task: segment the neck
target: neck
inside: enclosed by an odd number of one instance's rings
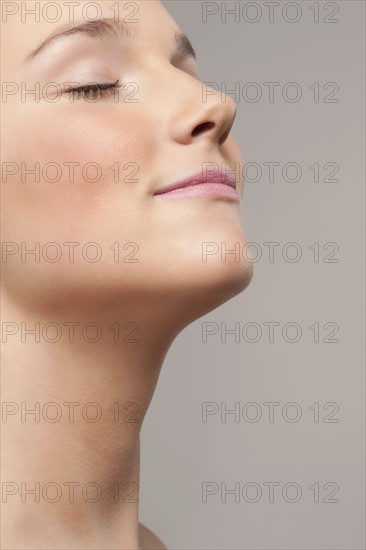
[[[138,549],[139,437],[143,419],[153,394],[164,358],[179,329],[173,330],[167,319],[148,319],[135,308],[134,312],[100,309],[77,314],[64,311],[52,316],[44,312],[35,314],[29,307],[22,307],[5,297],[2,316],[3,322],[2,397],[3,404],[2,435],[4,453],[2,461],[3,517],[3,543],[5,547],[24,548],[119,548]]]

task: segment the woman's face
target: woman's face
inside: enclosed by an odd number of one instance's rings
[[[105,0],[99,3],[80,0],[75,7],[61,2],[59,13],[53,7],[42,13],[43,3],[38,3],[39,14],[26,13],[22,2],[3,14],[2,105],[2,127],[3,191],[2,195],[3,241],[3,283],[9,294],[47,309],[94,303],[103,304],[158,297],[164,303],[188,307],[202,298],[215,306],[241,291],[251,279],[252,264],[245,260],[246,244],[241,225],[240,203],[232,198],[215,195],[155,195],[167,187],[209,169],[242,170],[241,154],[229,134],[235,115],[235,102],[220,93],[209,93],[199,79],[196,61],[185,39],[177,40],[179,28],[160,2],[153,0],[132,2]],[[99,88],[80,88],[91,83],[105,85]],[[241,196],[243,183],[237,176],[236,185]],[[115,16],[125,23],[125,31],[114,20]],[[47,40],[64,31],[63,36]]]

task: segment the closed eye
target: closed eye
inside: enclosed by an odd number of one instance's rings
[[[71,86],[65,89],[62,93],[68,93],[79,99],[82,98],[86,98],[95,100],[103,97],[107,97],[113,95],[117,89],[121,88],[122,84],[118,80],[113,83],[91,83],[86,85],[73,87]]]

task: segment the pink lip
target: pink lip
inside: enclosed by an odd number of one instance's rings
[[[239,195],[236,189],[236,177],[231,173],[217,170],[219,171],[211,172],[204,174],[201,172],[185,180],[168,186],[161,190],[157,191],[154,195],[162,198],[166,198],[174,196],[201,196],[208,195],[229,198],[233,200],[239,201]]]

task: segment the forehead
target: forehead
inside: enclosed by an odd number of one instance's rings
[[[37,49],[49,36],[70,25],[76,25],[103,18],[117,18],[130,26],[136,39],[141,42],[148,43],[150,48],[156,46],[168,51],[171,45],[177,25],[159,0],[99,0],[93,2],[89,0],[80,0],[73,2],[54,1],[46,2],[31,2],[32,6],[26,2],[17,1],[9,2],[0,0],[1,16],[1,43],[3,54],[3,70],[8,72],[15,69],[29,53]]]

